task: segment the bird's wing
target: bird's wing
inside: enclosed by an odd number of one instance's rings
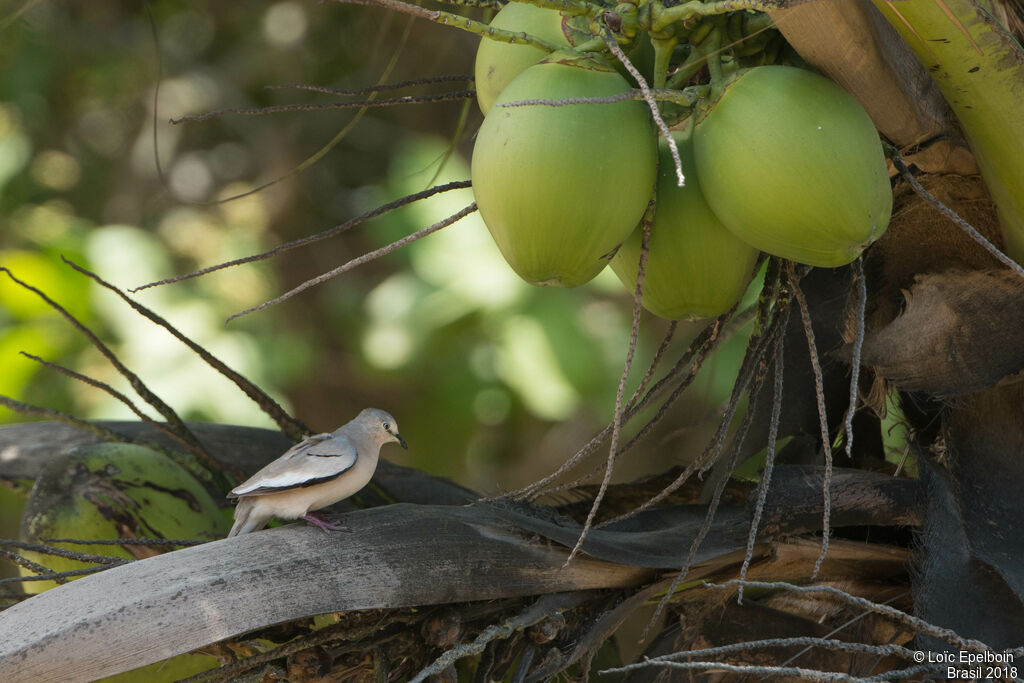
[[[347,436],[336,434],[317,434],[297,444],[284,454],[260,470],[249,479],[231,491],[229,497],[248,495],[263,495],[289,489],[314,485],[336,477],[353,467],[358,457],[357,449]]]

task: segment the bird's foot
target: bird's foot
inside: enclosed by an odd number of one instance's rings
[[[308,513],[301,518],[311,524],[318,527],[325,532],[334,531],[338,531],[351,532],[352,530],[348,527],[343,525],[328,521],[319,516],[312,513]]]

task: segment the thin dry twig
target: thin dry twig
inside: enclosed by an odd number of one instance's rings
[[[1024,268],[1004,253],[969,223],[929,192],[916,178],[907,166],[902,157],[894,147],[887,146],[888,154],[894,165],[901,175],[911,186],[918,195],[954,222],[975,241],[998,260],[1019,275],[1024,278]]]
[[[678,320],[673,320],[668,323],[665,335],[660,343],[648,368],[627,404],[629,406],[633,406],[647,387],[660,364],[670,344],[673,339],[678,326]]]
[[[131,538],[105,539],[46,538],[39,539],[45,543],[60,543],[82,545],[114,545],[153,546],[164,545],[171,546],[188,547],[205,544],[215,539],[206,540],[188,539],[168,539],[153,537],[135,537]]]
[[[195,475],[207,481],[211,479],[212,473],[223,472],[224,466],[209,454],[198,439],[170,406],[149,389],[137,375],[126,367],[114,353],[86,326],[59,304],[42,291],[17,278],[5,267],[0,266],[0,272],[4,272],[10,279],[23,288],[35,294],[53,309],[59,313],[85,337],[129,383],[139,396],[165,418],[188,445],[189,450],[203,466],[197,467],[193,466],[189,468]]]
[[[113,285],[94,273],[62,256],[62,260],[72,268],[90,278],[98,284],[116,294],[135,311],[147,319],[163,328],[219,373],[233,382],[241,391],[258,405],[263,412],[273,419],[284,433],[296,442],[313,432],[305,424],[290,415],[274,399],[252,382],[217,358],[200,345],[182,333],[178,329],[156,313],[129,297],[119,288]],[[243,473],[237,469],[231,473],[237,477]]]
[[[574,592],[570,593],[559,593],[543,596],[520,613],[502,623],[491,626],[480,633],[472,642],[456,646],[446,651],[431,664],[420,671],[411,679],[409,683],[421,683],[430,676],[438,674],[460,659],[480,654],[491,641],[505,638],[554,614],[560,613],[578,606],[593,595],[589,592]]]
[[[942,670],[941,665],[933,664],[919,665],[870,677],[862,677],[844,673],[823,671],[796,667],[785,667],[729,664],[724,662],[708,661],[686,662],[649,660],[632,666],[661,666],[669,669],[722,671],[751,676],[770,677],[785,676],[801,678],[814,681],[833,681],[845,683],[880,683],[894,679],[907,680],[910,676]],[[602,673],[610,673],[628,670],[628,667],[604,670]]]
[[[92,433],[104,441],[127,443],[134,443],[158,450],[162,450],[157,445],[142,441],[133,440],[92,422],[74,417],[61,411],[22,402],[6,396],[0,395],[0,404],[22,415],[52,419]]]
[[[443,82],[473,81],[475,77],[471,74],[448,74],[436,76],[417,78],[394,83],[383,83],[356,89],[341,89],[311,84],[281,84],[264,86],[264,90],[279,90],[294,89],[341,96],[366,95],[380,91],[391,90]]]
[[[354,634],[351,624],[340,622],[296,638],[274,648],[216,668],[207,670],[179,680],[174,683],[198,683],[202,681],[229,681],[233,682],[247,680],[242,675],[269,663],[307,649],[318,646],[353,640],[353,635],[364,636],[358,631],[367,631],[375,634],[380,630],[376,626],[365,629],[360,629]],[[374,644],[378,647],[402,635],[402,631],[388,635],[377,635],[374,639]],[[331,647],[332,652],[335,656],[360,646],[354,645],[345,647]]]
[[[65,579],[78,576],[82,576],[97,573],[116,566],[129,563],[129,560],[119,559],[117,562],[85,568],[30,576],[24,576],[0,578],[0,584],[43,581],[54,581],[58,583],[63,583]]]
[[[459,114],[450,138],[446,147],[440,158],[436,160],[436,169],[427,183],[427,187],[433,186],[444,171],[447,164],[456,152],[458,143],[462,140],[465,133],[470,114],[475,108],[472,101],[466,99],[460,108]]]
[[[854,438],[853,429],[853,422],[857,407],[860,366],[865,335],[865,321],[867,298],[866,280],[863,265],[863,254],[854,261],[854,267],[852,274],[856,284],[856,303],[855,336],[852,351],[849,402],[844,422],[845,438],[845,454],[848,459],[852,459],[852,451]]]
[[[53,580],[56,584],[65,584],[69,578],[95,573],[108,568],[128,563],[130,560],[103,555],[84,553],[54,546],[11,539],[0,539],[0,553],[11,561],[32,571],[36,575],[11,577],[0,579],[0,584]],[[40,554],[60,557],[86,563],[92,563],[97,566],[87,568],[56,572],[45,566],[30,560],[8,548],[35,552]],[[51,539],[45,539],[48,543]],[[59,540],[54,542],[64,542]]]
[[[500,0],[440,0],[441,3],[462,7],[473,7],[499,10],[507,3]]]
[[[0,548],[12,548],[30,551],[45,555],[55,556],[87,563],[107,564],[114,565],[124,562],[123,558],[117,558],[105,555],[85,553],[49,545],[49,543],[100,544],[100,541],[84,541],[77,539],[48,539],[41,539],[44,543],[35,543],[11,539],[0,539]],[[143,545],[146,543],[134,543],[135,539],[113,539],[102,543],[112,545]],[[174,544],[174,541],[160,540],[165,544]]]
[[[678,324],[677,320],[670,321],[665,334],[648,368],[636,389],[626,404],[627,411],[634,406],[639,398],[646,388],[660,364],[675,334]],[[568,490],[574,489],[583,484],[589,479],[602,472],[603,465],[598,465],[591,471],[569,482],[545,489],[541,492],[531,495],[531,500],[541,496],[553,495]],[[620,449],[620,454],[626,452],[627,448]]]
[[[342,4],[350,4],[380,7],[437,23],[450,26],[501,42],[530,45],[546,52],[553,52],[564,47],[524,32],[516,32],[497,29],[486,24],[451,12],[432,10],[398,0],[333,0]],[[560,10],[564,14],[578,14],[595,15],[602,8],[573,0],[557,0],[558,6],[553,8]]]
[[[641,223],[641,249],[633,300],[632,322],[628,348],[624,365],[616,392],[609,451],[605,466],[604,476],[579,536],[563,566],[567,566],[575,557],[580,550],[590,530],[610,483],[616,461],[620,435],[623,421],[625,388],[631,371],[639,336],[639,330],[642,311],[642,301],[652,226],[656,204],[653,199],[649,204]]]
[[[734,386],[733,397],[730,401],[731,411],[727,410],[719,427],[720,433],[726,431],[740,397],[749,388],[750,406],[734,437],[725,467],[717,482],[712,496],[707,506],[705,518],[692,542],[684,562],[669,589],[662,598],[646,626],[640,639],[645,639],[650,629],[656,622],[688,573],[705,538],[711,527],[730,474],[735,467],[746,435],[753,421],[755,412],[752,408],[762,387],[767,368],[764,357],[768,348],[783,331],[781,315],[777,315],[762,337],[757,340],[752,339],[748,350],[749,370],[741,372]],[[723,439],[713,438],[700,459],[690,464],[676,480],[680,486],[698,467],[701,460],[716,462],[720,454]],[[638,513],[638,509],[619,517],[623,518]],[[671,485],[651,499],[658,499]],[[649,501],[640,507],[644,509],[654,504]],[[706,456],[711,449],[711,457]]]
[[[347,102],[315,103],[308,103],[277,105],[257,108],[225,108],[200,114],[190,115],[170,119],[171,124],[195,123],[202,122],[226,115],[236,115],[257,116],[281,113],[327,111],[331,110],[396,106],[412,104],[426,104],[475,98],[476,90],[461,90],[452,92],[419,96],[408,96],[386,99],[371,99]]]
[[[217,205],[256,194],[284,180],[300,173],[315,164],[339,144],[358,124],[368,111],[368,106],[359,109],[343,128],[330,140],[318,150],[285,173],[245,190],[229,196],[206,202],[192,201],[188,203],[204,206]],[[388,62],[377,83],[385,83],[397,64],[411,33],[414,23],[414,18],[410,16]],[[164,188],[171,189],[163,177],[163,171],[158,169]],[[156,109],[154,105],[154,140],[156,135]],[[159,154],[154,155],[159,167]],[[371,99],[375,99],[375,94],[371,94]]]
[[[685,184],[685,178],[677,145],[667,125],[662,117],[656,101],[645,79],[620,48],[606,21],[601,32],[601,37],[610,51],[617,58],[636,81],[651,112],[654,121],[656,125],[668,144],[675,168],[677,179],[677,185],[682,188]]]
[[[717,461],[721,453],[729,427],[738,407],[740,399],[751,381],[757,365],[767,350],[770,339],[779,323],[779,317],[775,316],[774,320],[767,324],[759,323],[758,327],[765,330],[759,335],[756,330],[751,337],[733,389],[716,432],[702,453],[679,474],[676,479],[651,498],[636,508],[604,523],[609,524],[632,517],[660,503],[677,490],[696,472]],[[757,321],[768,320],[776,286],[777,277],[766,277],[765,289],[758,303]],[[669,399],[673,401],[688,383],[683,383]],[[664,406],[645,429],[662,416],[666,407]],[[700,366],[695,363],[695,368],[688,379],[692,380]],[[638,436],[643,435],[643,429]]]
[[[539,98],[519,100],[495,104],[498,108],[512,108],[530,106],[540,106],[559,107],[598,104],[611,104],[627,101],[643,101],[647,103],[648,98],[657,101],[671,102],[686,107],[692,107],[698,97],[693,92],[663,89],[649,89],[646,94],[638,89],[629,89],[621,93],[606,96],[557,98]]]
[[[590,667],[597,652],[634,613],[642,605],[667,586],[668,580],[658,580],[636,590],[630,595],[602,613],[593,617],[585,631],[576,634],[573,650],[558,658],[549,658],[547,666],[542,665],[522,676],[523,683],[538,683],[556,680],[554,676],[578,662],[580,677],[576,680],[591,680]]]
[[[784,318],[781,325],[783,332],[776,338],[773,362],[774,366],[773,396],[766,450],[765,464],[758,487],[756,501],[751,520],[744,559],[740,571],[740,580],[745,579],[752,560],[758,530],[765,506],[775,461],[778,432],[780,422],[783,391],[784,365],[784,342],[789,312],[788,308],[783,314]],[[743,593],[743,586],[741,585],[738,594],[738,603],[742,605]]]
[[[113,388],[109,384],[77,372],[66,367],[43,359],[25,351],[20,351],[21,355],[40,364],[44,367],[103,391],[125,405],[142,421],[150,425],[173,440],[188,448],[187,442],[166,424],[153,419],[142,411],[129,397]]]
[[[261,253],[224,262],[189,273],[148,283],[127,291],[133,293],[152,287],[175,283],[180,281],[197,277],[222,269],[270,258],[284,252],[322,240],[347,231],[371,219],[414,202],[448,191],[472,187],[470,180],[451,182],[409,195],[380,206],[322,232],[283,244]]]
[[[341,266],[309,280],[280,296],[230,316],[225,322],[225,325],[235,319],[282,302],[312,287],[335,277],[366,263],[381,257],[452,224],[477,210],[475,202],[451,216],[378,249],[351,260]]]
[[[739,581],[738,578],[721,583],[706,582],[703,586],[724,589],[737,586],[741,583],[751,588],[770,590],[783,590],[791,592],[809,594],[826,594],[833,596],[846,603],[889,618],[910,628],[919,634],[925,635],[944,640],[956,648],[976,652],[995,651],[993,648],[978,640],[963,637],[952,630],[935,625],[890,606],[877,603],[862,597],[852,595],[833,586],[821,585],[800,586],[786,582]]]
[[[12,563],[16,565],[24,568],[36,574],[49,574],[53,572],[47,567],[31,560],[15,552],[8,550],[0,549],[0,556],[5,558]],[[68,582],[63,577],[56,581],[59,585]]]
[[[641,429],[621,450],[626,452],[652,429],[664,415],[670,406],[693,380],[702,363],[722,339],[720,335],[725,323],[735,311],[735,307],[714,321],[701,331],[673,367],[638,400],[626,409],[624,420],[628,421],[642,410],[673,382],[682,378],[680,383],[660,408],[658,414]],[[554,472],[535,482],[514,492],[505,494],[499,498],[532,499],[542,495],[545,488],[568,472],[596,450],[610,436],[612,427],[610,423]]]
[[[794,265],[788,261],[787,268],[791,288],[799,308],[814,377],[815,391],[824,459],[823,492],[822,548],[815,564],[811,579],[817,578],[828,550],[830,535],[831,497],[830,489],[833,461],[824,394],[824,381],[815,339],[808,303],[800,286]]]
[[[829,639],[834,635],[846,629],[858,621],[868,616],[869,612],[863,611],[835,627],[828,633],[820,636],[825,639]],[[781,663],[782,666],[786,666],[795,661],[814,648],[807,646]],[[895,595],[888,600],[881,604],[887,605],[896,599],[905,597],[909,593],[905,591]]]
[[[705,659],[709,657],[761,649],[774,648],[807,647],[809,649],[821,649],[838,652],[848,652],[880,656],[884,657],[893,656],[912,661],[916,652],[895,644],[873,645],[819,637],[802,636],[800,637],[772,638],[741,642],[689,651],[676,652],[651,658],[616,670],[623,671],[661,662],[672,661],[695,656]]]

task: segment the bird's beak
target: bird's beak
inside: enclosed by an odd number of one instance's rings
[[[403,449],[408,450],[408,446],[406,442],[399,433],[395,432],[389,432],[397,441]]]

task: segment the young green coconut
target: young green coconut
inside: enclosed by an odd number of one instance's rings
[[[547,53],[531,45],[503,43],[483,37],[478,48],[475,63],[475,83],[478,104],[485,115],[489,112],[494,102],[507,85],[519,74],[545,57]],[[494,28],[525,33],[568,48],[569,44],[562,30],[562,17],[558,11],[518,2],[510,2],[495,15],[489,25]]]
[[[525,280],[533,284],[574,287],[589,281],[601,271],[639,222],[651,196],[657,170],[657,144],[648,108],[643,102],[583,103],[561,106],[539,104],[503,107],[510,103],[539,99],[597,98],[620,94],[630,89],[623,76],[595,58],[571,53],[557,53],[522,72],[505,88],[479,130],[473,153],[471,174],[475,196],[482,218],[507,262]]]
[[[227,521],[212,497],[190,473],[165,455],[138,445],[115,443],[104,443],[81,448],[47,466],[36,481],[27,501],[22,521],[21,540],[37,543],[46,538],[66,538],[93,540],[144,537],[211,540],[223,536],[227,530]],[[141,546],[130,547],[120,545],[53,544],[73,551],[131,559],[157,551]],[[56,572],[80,569],[95,564],[24,550],[25,557]],[[37,593],[56,586],[54,581],[28,581],[23,584],[26,593]],[[31,576],[38,573],[21,566],[21,576]]]
[[[699,175],[695,170],[691,133],[687,131],[673,133],[686,176],[685,187],[678,187],[674,164],[666,141],[661,143],[656,212],[650,238],[641,305],[653,314],[668,319],[689,319],[715,317],[729,310],[743,294],[750,281],[759,252],[726,229],[709,207],[702,193]],[[635,291],[643,232],[638,227],[621,247],[611,262],[612,268],[630,294]]]
[[[694,135],[695,162],[707,202],[724,225],[740,238],[764,252],[813,266],[836,267],[852,262],[864,248],[880,237],[888,226],[892,208],[892,194],[882,147],[871,119],[855,99],[832,81],[808,71],[788,66],[764,66],[741,71],[726,83],[720,95],[699,112]]]

